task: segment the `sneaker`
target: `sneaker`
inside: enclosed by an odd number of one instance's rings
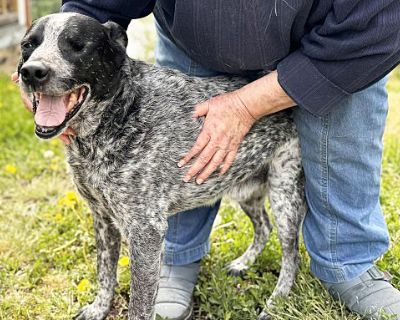
[[[193,311],[193,292],[198,276],[201,263],[197,262],[186,265],[163,265],[161,269],[161,274],[158,293],[155,306],[155,313],[164,319],[173,320],[186,320],[191,319]]]
[[[348,309],[362,316],[366,319],[371,319],[378,320],[389,319],[400,320],[400,291],[392,286],[390,282],[392,277],[389,273],[380,271],[377,267],[374,266],[357,278],[346,282],[338,283],[333,283],[321,282],[333,298],[340,301],[345,304]]]

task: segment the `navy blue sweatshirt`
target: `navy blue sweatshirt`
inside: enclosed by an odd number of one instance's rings
[[[62,11],[79,12],[96,18],[102,22],[113,20],[126,28],[132,18],[144,17],[153,11],[157,20],[178,47],[182,49],[194,60],[211,69],[232,74],[242,74],[264,70],[277,70],[280,84],[298,105],[317,115],[325,115],[346,97],[374,83],[390,72],[400,61],[400,0],[184,0],[144,0],[140,1],[116,0],[64,0]]]

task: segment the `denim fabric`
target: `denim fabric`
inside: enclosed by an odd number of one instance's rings
[[[296,108],[294,113],[302,150],[302,158],[306,179],[306,194],[309,210],[303,224],[303,235],[306,246],[311,258],[311,271],[319,278],[328,282],[340,282],[353,279],[371,267],[374,260],[381,256],[387,249],[389,244],[388,230],[382,214],[379,200],[382,153],[382,138],[388,109],[386,88],[385,90],[386,78],[364,90],[349,97],[326,116],[318,117],[301,108]]]
[[[387,96],[385,88],[386,78],[364,90],[350,96],[326,116],[317,116],[300,107],[294,108],[294,117],[299,133],[306,180],[306,195],[309,208],[303,226],[303,235],[305,244],[311,258],[311,269],[315,276],[327,282],[340,282],[354,278],[370,268],[375,260],[387,250],[389,242],[388,232],[380,207],[379,200],[382,148],[382,138],[387,112]],[[208,239],[219,204],[214,207],[196,209],[170,218],[166,246],[165,262],[171,264],[186,264],[199,259],[208,252]],[[156,52],[157,64],[178,69],[190,75],[205,76],[213,76],[219,73],[205,68],[193,61],[167,38],[161,29],[157,26],[158,40]]]

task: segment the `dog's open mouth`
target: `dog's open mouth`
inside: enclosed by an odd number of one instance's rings
[[[59,134],[65,128],[67,123],[79,110],[85,101],[89,91],[86,86],[82,86],[67,92],[60,96],[49,95],[45,93],[37,92],[33,93],[33,107],[35,115],[35,122],[36,126],[35,131],[38,137],[45,139],[51,138]]]

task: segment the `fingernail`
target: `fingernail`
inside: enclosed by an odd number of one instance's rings
[[[197,179],[196,181],[198,185],[199,183],[199,185],[203,183],[205,181],[202,179]]]
[[[190,181],[191,177],[189,176],[185,176],[183,179],[183,181],[187,183],[188,182]]]
[[[178,167],[182,167],[184,164],[185,163],[181,160],[182,161],[179,161],[178,165],[177,163]]]

